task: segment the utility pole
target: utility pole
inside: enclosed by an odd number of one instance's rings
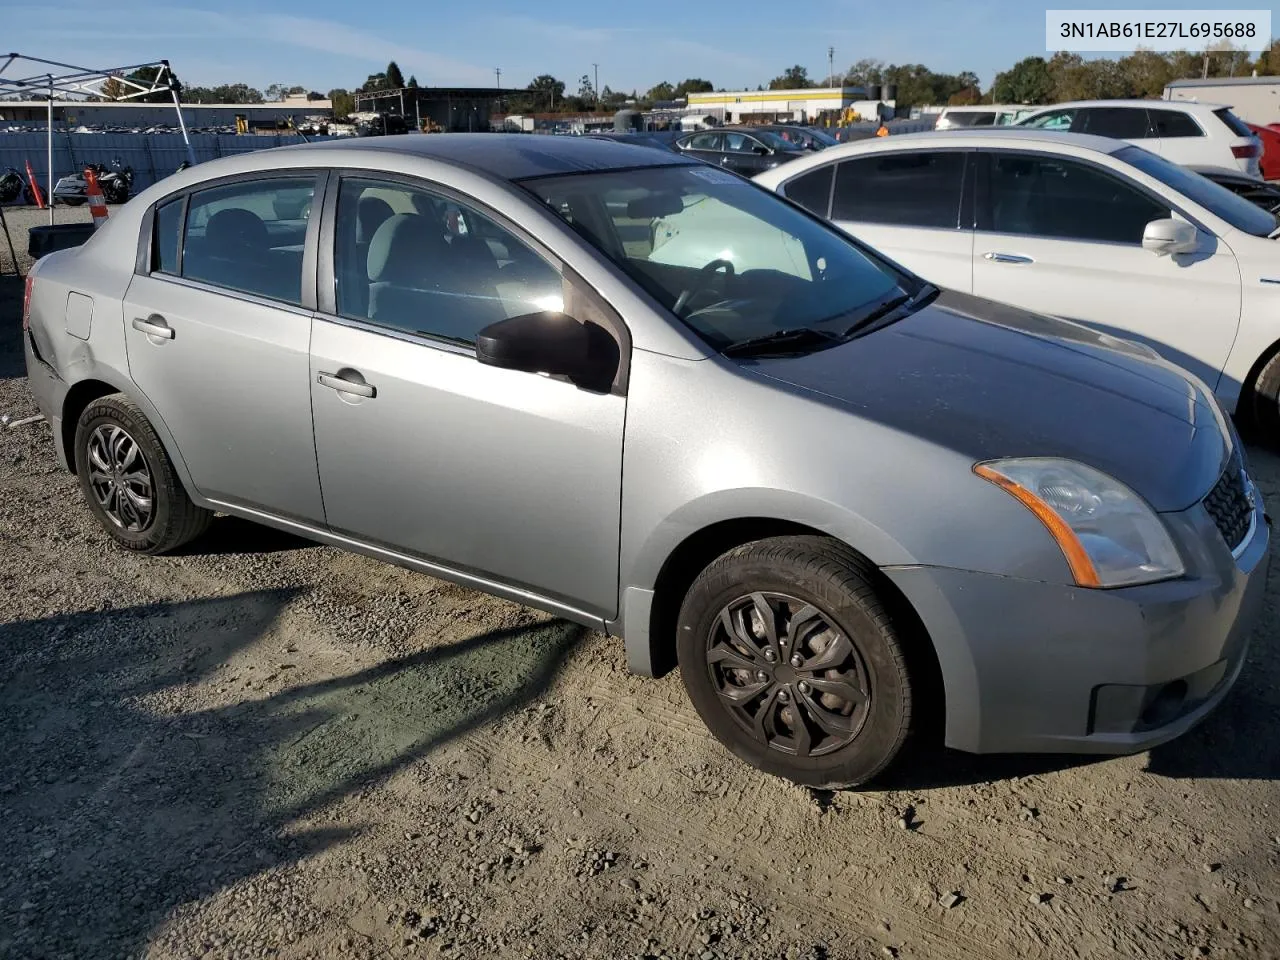
[[[595,96],[596,106],[596,110],[599,111],[600,107],[600,93],[598,81],[598,63],[593,63],[594,79],[594,84],[593,88]]]
[[[500,90],[501,86],[501,72],[502,72],[500,68],[495,68],[496,85]]]
[[[829,68],[828,83],[833,86],[835,85],[834,62],[834,47],[829,45],[828,52]]]

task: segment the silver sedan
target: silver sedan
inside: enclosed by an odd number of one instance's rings
[[[970,751],[1135,751],[1179,735],[1212,710],[1238,676],[1266,577],[1269,527],[1233,428],[1202,383],[1141,347],[1044,317],[934,287],[795,206],[736,176],[674,154],[585,138],[449,134],[331,143],[231,157],[170,176],[117,211],[85,246],[44,257],[27,281],[27,369],[63,466],[77,472],[88,507],[122,548],[160,554],[198,537],[216,512],[238,515],[535,606],[621,638],[632,670],[656,674],[676,661],[697,712],[729,750],[755,766],[815,787],[863,783],[884,770],[925,716],[940,716],[949,746]]]

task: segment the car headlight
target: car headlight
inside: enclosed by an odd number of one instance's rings
[[[1014,496],[1043,523],[1062,551],[1078,586],[1111,587],[1139,584],[1177,577],[1185,572],[1184,564],[1162,521],[1144,501],[1128,487],[1099,471],[1075,461],[1047,458],[1014,458],[976,463],[974,472]]]

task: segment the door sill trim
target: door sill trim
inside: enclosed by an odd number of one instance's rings
[[[313,540],[432,576],[488,594],[549,612],[602,633],[606,632],[606,619],[534,592],[426,560],[382,546],[240,504],[208,498],[207,503],[214,509],[300,535]]]

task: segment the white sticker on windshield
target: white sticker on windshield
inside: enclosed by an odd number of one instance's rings
[[[738,177],[733,174],[710,166],[703,168],[696,168],[689,171],[694,175],[712,183],[723,184],[737,184],[742,182]]]

